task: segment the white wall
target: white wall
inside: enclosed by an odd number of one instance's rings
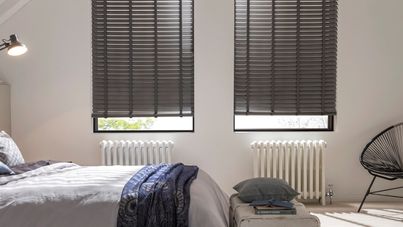
[[[403,120],[403,63],[403,29],[401,29],[403,0],[339,0],[339,10],[338,112],[335,132],[321,132],[233,133],[232,128],[233,96],[233,0],[195,0],[195,19],[195,100],[196,106],[195,133],[125,134],[92,134],[91,107],[91,17],[90,0],[33,0],[9,20],[0,26],[0,37],[6,37],[13,32],[17,33],[29,48],[28,54],[15,58],[8,57],[5,53],[0,53],[0,77],[12,85],[12,133],[28,160],[48,159],[69,160],[82,164],[92,165],[100,163],[98,144],[101,139],[118,139],[172,139],[176,145],[175,160],[198,165],[212,175],[228,193],[237,181],[251,176],[251,155],[249,145],[251,141],[259,139],[324,139],[329,142],[326,159],[327,182],[335,184],[336,200],[360,200],[370,178],[359,163],[358,158],[365,143],[379,131],[389,125]]]
[[[11,105],[10,100],[11,102],[10,95],[10,89],[9,85],[4,82],[3,83],[0,79],[0,130],[2,130],[8,133],[11,133]]]

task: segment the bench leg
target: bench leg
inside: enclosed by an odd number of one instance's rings
[[[360,212],[363,205],[367,197],[370,193],[370,190],[376,178],[376,177],[375,175],[371,182],[362,201],[357,212],[359,213]]]

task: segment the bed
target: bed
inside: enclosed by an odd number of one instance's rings
[[[48,165],[29,171],[20,174],[0,177],[0,226],[14,227],[62,227],[67,226],[84,227],[109,227],[116,226],[118,213],[122,190],[131,177],[140,171],[144,166],[79,166],[72,163],[61,162]],[[197,176],[190,186],[190,201],[188,217],[190,227],[228,227],[229,200],[227,196],[212,179],[207,173],[199,169]]]

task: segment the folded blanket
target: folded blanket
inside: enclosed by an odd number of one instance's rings
[[[124,226],[139,227],[184,227],[188,226],[188,214],[190,199],[190,186],[193,180],[197,177],[198,167],[194,166],[186,166],[179,163],[177,164],[165,164],[145,166],[130,179],[125,186],[122,192],[119,208],[117,224],[118,227]]]

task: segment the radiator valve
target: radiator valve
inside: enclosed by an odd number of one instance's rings
[[[329,203],[332,204],[332,199],[334,195],[333,184],[329,184],[328,187],[328,189],[325,195],[327,196],[325,197],[329,197]]]

